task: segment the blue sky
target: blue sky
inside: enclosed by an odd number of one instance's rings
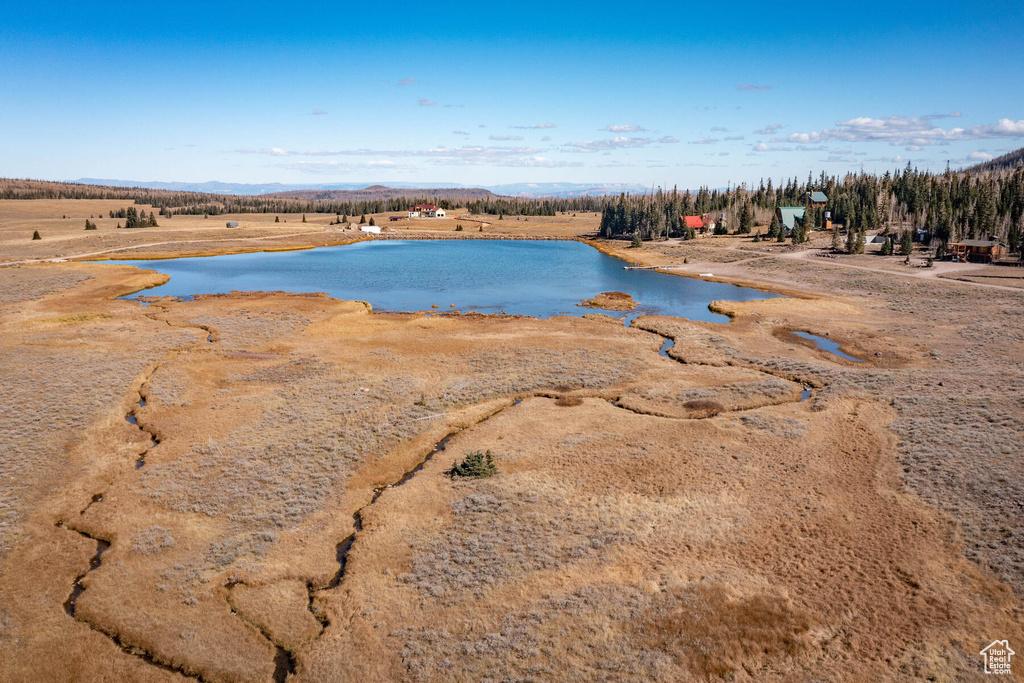
[[[1024,145],[1024,11],[1019,2],[863,2],[841,5],[676,2],[639,5],[526,3],[363,3],[17,3],[5,1],[0,13],[0,176],[52,179],[91,177],[173,181],[277,182],[392,181],[492,184],[518,182],[620,182],[687,187],[806,175],[808,171],[882,170],[912,164],[939,170],[984,159]]]

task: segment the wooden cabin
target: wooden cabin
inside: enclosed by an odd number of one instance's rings
[[[948,244],[948,250],[952,260],[956,262],[991,262],[1001,257],[1006,251],[1005,244],[997,240],[963,240],[959,242]]]

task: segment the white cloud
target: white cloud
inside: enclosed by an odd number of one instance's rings
[[[719,142],[719,138],[704,138],[700,140],[691,141],[687,144],[698,145],[708,145],[715,144]]]
[[[310,115],[317,116],[327,115],[328,112],[320,109],[314,109],[310,114]]]
[[[976,151],[969,154],[967,158],[971,161],[981,162],[990,160],[994,158],[994,155],[987,153],[983,151]]]
[[[782,126],[779,124],[767,124],[764,128],[753,131],[753,134],[762,135],[774,135]]]
[[[792,134],[786,137],[785,141],[805,144],[824,141],[863,142],[886,142],[893,146],[903,146],[912,151],[925,146],[945,144],[956,141],[1001,138],[1024,138],[1024,120],[1000,119],[994,124],[980,124],[963,127],[942,128],[934,124],[935,119],[960,118],[960,111],[949,114],[932,115],[913,117],[893,116],[882,118],[859,117],[837,122],[835,128]]]
[[[644,132],[646,129],[640,125],[624,124],[612,124],[601,130],[603,130],[608,132],[617,133]]]
[[[467,132],[459,130],[455,130],[457,131],[453,131],[453,134],[457,135],[466,136],[471,135]]]
[[[407,86],[416,83],[416,79],[407,77],[401,79],[397,82],[399,86]]]
[[[747,84],[737,84],[736,86],[737,90],[744,91],[763,91],[770,90],[772,86],[757,85]]]
[[[709,130],[712,132],[729,132],[729,129],[725,127],[719,126],[714,126]]]
[[[657,140],[658,143],[665,144],[675,144],[679,142],[679,140],[672,136],[663,136]]]
[[[738,136],[727,136],[723,138],[723,140],[728,141],[741,141],[745,139],[745,136],[740,135]]]
[[[589,153],[617,149],[640,148],[645,146],[653,142],[648,138],[638,138],[632,137],[619,136],[610,139],[572,143],[565,146],[570,150],[568,151]]]
[[[517,135],[490,135],[489,139],[493,141],[522,141],[525,139],[521,136]]]
[[[540,130],[553,129],[557,127],[555,123],[540,123],[533,125],[529,125],[511,126],[512,128],[521,129],[538,129]]]
[[[419,98],[418,103],[421,106],[432,106],[437,105],[435,101],[425,98]]]

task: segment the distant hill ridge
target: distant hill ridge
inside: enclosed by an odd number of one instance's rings
[[[460,199],[489,199],[497,197],[491,191],[480,188],[393,188],[381,185],[373,185],[362,189],[350,190],[296,190],[264,194],[268,198],[285,198],[315,200],[362,201],[399,198],[418,199],[423,198],[455,200]]]
[[[140,181],[117,179],[80,178],[69,182],[94,186],[139,188],[179,192],[191,192],[205,194],[255,196],[300,191],[361,191],[373,188],[414,189],[422,193],[435,192],[439,189],[483,189],[500,196],[510,196],[528,198],[561,197],[565,198],[616,195],[621,193],[638,194],[649,192],[651,188],[633,183],[514,183],[466,188],[460,184],[443,182],[423,183],[396,181],[379,182],[308,184],[303,185],[275,183],[260,184],[230,183],[211,181],[197,183],[191,182]]]
[[[964,169],[968,171],[996,171],[1013,170],[1020,164],[1024,164],[1024,147],[1023,147],[995,158]]]

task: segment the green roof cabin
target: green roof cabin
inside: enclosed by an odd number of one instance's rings
[[[827,204],[828,200],[827,196],[822,191],[813,191],[805,194],[805,197],[813,207],[823,207]]]
[[[791,233],[795,226],[797,221],[802,222],[805,214],[805,207],[778,207],[776,210],[776,216],[779,222],[787,233]]]

